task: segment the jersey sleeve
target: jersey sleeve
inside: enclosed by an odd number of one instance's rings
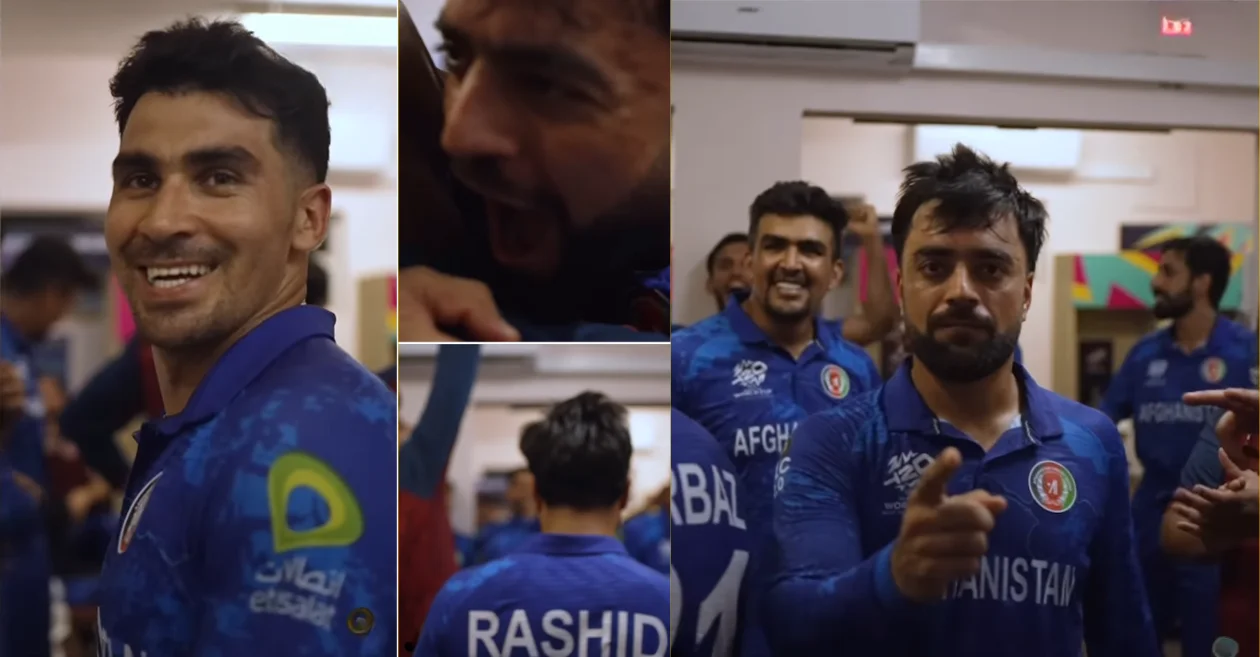
[[[38,504],[28,493],[19,486],[13,476],[12,470],[7,468],[0,469],[0,552],[12,540],[32,533],[40,527],[42,519]]]
[[[763,608],[771,617],[765,628],[776,654],[830,654],[844,646],[856,654],[877,653],[883,638],[914,605],[901,595],[891,577],[891,544],[864,558],[858,507],[864,462],[856,446],[864,442],[863,433],[874,430],[871,403],[860,401],[805,420],[795,431],[779,467],[774,508],[774,534],[780,565]]]
[[[1196,485],[1203,485],[1211,488],[1215,488],[1221,485],[1225,480],[1224,470],[1220,462],[1218,453],[1220,446],[1215,430],[1216,421],[1214,420],[1205,424],[1199,436],[1181,473],[1181,487],[1190,488]]]
[[[277,395],[260,407],[263,421],[242,424],[242,430],[215,437],[248,445],[219,461],[208,471],[200,527],[203,565],[195,594],[205,602],[194,656],[229,657],[240,655],[338,655],[360,657],[388,655],[396,650],[396,494],[392,486],[380,485],[395,466],[397,420],[395,399],[378,379],[364,374],[358,391]]]
[[[1114,422],[1133,417],[1133,397],[1137,376],[1138,360],[1135,355],[1138,345],[1130,350],[1120,368],[1115,374],[1108,385],[1101,404],[1100,410]]]
[[[1084,601],[1085,642],[1090,655],[1130,655],[1134,657],[1158,657],[1161,653],[1145,592],[1135,545],[1129,494],[1129,472],[1122,442],[1114,426],[1100,422],[1094,431],[1106,455],[1108,492],[1104,514],[1091,548],[1091,568]]]
[[[427,617],[423,621],[422,630],[413,655],[417,657],[462,657],[457,646],[451,645],[458,639],[452,635],[457,610],[459,594],[455,589],[460,586],[456,580],[452,580],[442,587],[434,600]]]
[[[424,411],[411,436],[401,447],[399,453],[399,480],[401,488],[423,499],[431,498],[442,483],[442,479],[476,380],[480,356],[480,345],[444,345],[439,348],[436,370]]]

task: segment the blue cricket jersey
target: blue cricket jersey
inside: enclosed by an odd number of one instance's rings
[[[478,567],[461,571],[446,582],[433,605],[414,655],[418,657],[514,657],[528,655],[637,655],[662,657],[667,653],[670,594],[667,578],[632,559],[618,540],[614,537],[542,534],[532,537],[513,555]]]
[[[640,562],[663,574],[668,573],[671,555],[670,519],[662,508],[653,508],[644,511],[627,520],[623,526],[623,540],[629,553]]]
[[[742,504],[746,501],[730,459],[708,432],[674,408],[671,421],[672,451],[671,517],[673,534],[680,539],[670,567],[671,601],[671,657],[732,657],[738,646],[751,544]]]
[[[52,573],[52,565],[48,534],[42,512],[32,506],[28,495],[18,493],[15,482],[0,492],[0,515],[13,519],[4,540],[6,551],[3,565],[0,569],[0,641],[0,655],[42,657],[49,655],[50,609],[49,584]],[[0,469],[7,471],[11,482],[13,472],[21,473],[37,484],[47,495],[50,490],[44,445],[45,410],[38,384],[38,375],[31,345],[8,319],[0,314],[0,359],[14,365],[25,384],[26,398],[22,415],[13,426],[5,448]]]
[[[474,540],[474,563],[483,564],[506,556],[516,551],[530,539],[541,532],[540,519],[516,517],[504,522],[484,526]]]
[[[1146,336],[1131,349],[1106,391],[1101,409],[1114,421],[1133,418],[1136,453],[1145,470],[1132,502],[1137,545],[1146,578],[1146,588],[1158,633],[1168,636],[1178,624],[1186,657],[1208,656],[1216,633],[1219,572],[1216,565],[1177,561],[1167,556],[1159,545],[1162,518],[1202,429],[1218,416],[1206,407],[1185,405],[1180,399],[1185,392],[1232,387],[1255,387],[1256,377],[1256,333],[1223,317],[1218,317],[1205,345],[1189,354],[1176,344],[1172,329],[1161,329]]]
[[[1021,366],[1014,366],[1024,392],[1024,413],[987,453],[978,444],[932,414],[912,384],[908,360],[883,388],[802,422],[784,459],[775,504],[775,530],[781,569],[766,602],[776,654],[859,657],[1079,657],[1084,642],[1091,656],[1156,657],[1159,653],[1133,545],[1125,451],[1115,426],[1101,413],[1040,388]],[[980,488],[1005,497],[1009,507],[997,517],[979,575],[951,584],[943,602],[917,605],[900,594],[891,574],[891,549],[898,534],[907,498],[937,454],[950,445],[960,450],[964,461],[947,488],[951,496]]]
[[[1159,521],[1180,479],[1180,475],[1204,425],[1210,418],[1207,407],[1186,405],[1180,400],[1185,392],[1233,387],[1254,388],[1256,383],[1257,338],[1255,333],[1223,317],[1219,317],[1206,344],[1188,355],[1176,343],[1171,329],[1158,330],[1144,337],[1131,349],[1106,390],[1101,409],[1114,421],[1133,418],[1136,454],[1144,466],[1144,476],[1133,501],[1139,546],[1157,546]]]
[[[723,311],[673,335],[672,344],[672,405],[705,428],[720,444],[734,463],[747,496],[744,511],[753,539],[750,596],[743,657],[767,657],[758,617],[762,607],[755,601],[765,582],[758,554],[770,541],[774,477],[780,454],[797,424],[808,416],[835,406],[850,397],[879,385],[882,380],[872,359],[864,350],[840,337],[839,324],[815,319],[816,338],[797,359],[773,343],[737,303],[728,303]]]
[[[123,521],[108,550],[101,579],[99,622],[101,654],[122,657],[277,655],[387,655],[396,648],[396,495],[387,478],[395,467],[397,421],[395,397],[381,381],[333,343],[334,316],[325,310],[303,305],[277,313],[239,340],[218,360],[179,414],[146,423],[138,434],[138,450],[125,497]]]

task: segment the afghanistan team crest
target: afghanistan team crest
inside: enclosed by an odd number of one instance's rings
[[[845,398],[849,393],[851,389],[850,379],[848,373],[840,367],[834,364],[828,364],[822,369],[821,376],[822,387],[829,396],[837,400]]]
[[[137,495],[123,519],[117,547],[117,553],[122,554],[127,550],[136,532],[139,523],[156,483],[164,474],[160,472],[145,484]]]
[[[1077,498],[1077,485],[1070,471],[1060,463],[1053,461],[1041,461],[1032,468],[1029,478],[1030,493],[1039,506],[1053,513],[1063,513],[1073,506]]]
[[[1217,357],[1209,357],[1202,362],[1201,369],[1201,374],[1204,381],[1208,383],[1213,384],[1220,382],[1226,375],[1227,369],[1223,360]]]

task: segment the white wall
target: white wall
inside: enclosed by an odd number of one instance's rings
[[[1158,128],[1186,126],[1255,130],[1260,107],[1252,94],[1205,90],[1169,90],[1150,87],[1041,81],[999,80],[965,76],[935,77],[926,75],[884,76],[849,73],[811,73],[786,71],[730,70],[674,63],[672,81],[675,152],[674,184],[675,320],[689,324],[712,312],[712,302],[703,291],[704,257],[717,239],[730,230],[746,229],[747,208],[753,197],[775,181],[802,177],[806,155],[803,138],[805,114],[933,117],[943,122],[984,118],[1000,121],[1064,125],[1121,125]],[[862,152],[861,157],[874,159],[870,168],[890,166],[884,159],[901,157],[902,153]],[[889,199],[873,197],[891,192],[886,182],[876,182],[867,199],[886,207]],[[1237,194],[1255,194],[1253,167],[1252,186]],[[1032,363],[1037,377],[1049,374]],[[1232,220],[1254,220],[1249,214]]]
[[[670,381],[667,372],[648,374],[610,371],[606,373],[540,373],[504,367],[484,361],[449,465],[447,479],[455,487],[451,521],[458,530],[471,531],[475,525],[475,488],[484,471],[508,469],[525,465],[518,448],[520,430],[529,422],[542,416],[544,405],[558,402],[587,390],[599,391],[629,408],[632,437],[636,446],[632,468],[632,491],[628,510],[639,510],[650,496],[669,482],[670,453],[669,412]],[[416,366],[414,361],[405,361],[400,369],[401,417],[413,424],[419,417],[426,402],[432,374],[429,366]],[[655,359],[668,364],[667,345],[639,345],[603,346],[585,345],[580,348],[603,357],[615,350],[630,352],[626,358]]]
[[[111,191],[109,164],[116,152],[118,138],[107,83],[116,68],[118,56],[49,54],[6,54],[0,72],[0,209],[6,212],[47,211],[104,215]],[[397,263],[396,155],[377,178],[345,181],[332,180],[334,211],[340,218],[331,237],[332,250],[323,261],[331,275],[330,308],[338,315],[337,341],[352,352],[357,346],[357,279],[394,271]],[[396,52],[384,49],[378,52],[303,52],[286,53],[319,76],[333,105],[332,112],[354,117],[356,133],[340,138],[334,130],[333,149],[352,148],[364,139],[362,130],[385,131],[381,138],[393,144],[397,133]]]
[[[1038,262],[1039,277],[1034,289],[1034,301],[1021,337],[1026,363],[1035,376],[1049,378],[1051,368],[1053,276],[1053,256],[1061,252],[1111,253],[1119,249],[1120,225],[1194,222],[1255,224],[1256,216],[1257,145],[1255,133],[1192,131],[1174,131],[1170,133],[1085,131],[1080,163],[1071,179],[1021,178],[1026,188],[1046,204],[1051,217],[1049,237]],[[801,176],[839,195],[865,195],[883,216],[892,214],[901,168],[911,162],[913,127],[895,124],[861,124],[846,119],[808,118],[803,121]]]

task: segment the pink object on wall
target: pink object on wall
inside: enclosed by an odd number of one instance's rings
[[[867,299],[867,291],[869,276],[867,256],[864,250],[858,250],[858,283],[859,301],[864,304]],[[888,267],[889,280],[894,282],[894,294],[899,304],[899,290],[895,284],[897,271],[895,251],[891,245],[885,244],[885,255]]]
[[[111,278],[111,291],[117,311],[117,322],[116,329],[120,342],[127,343],[134,334],[136,329],[133,316],[126,298],[116,279]]]

